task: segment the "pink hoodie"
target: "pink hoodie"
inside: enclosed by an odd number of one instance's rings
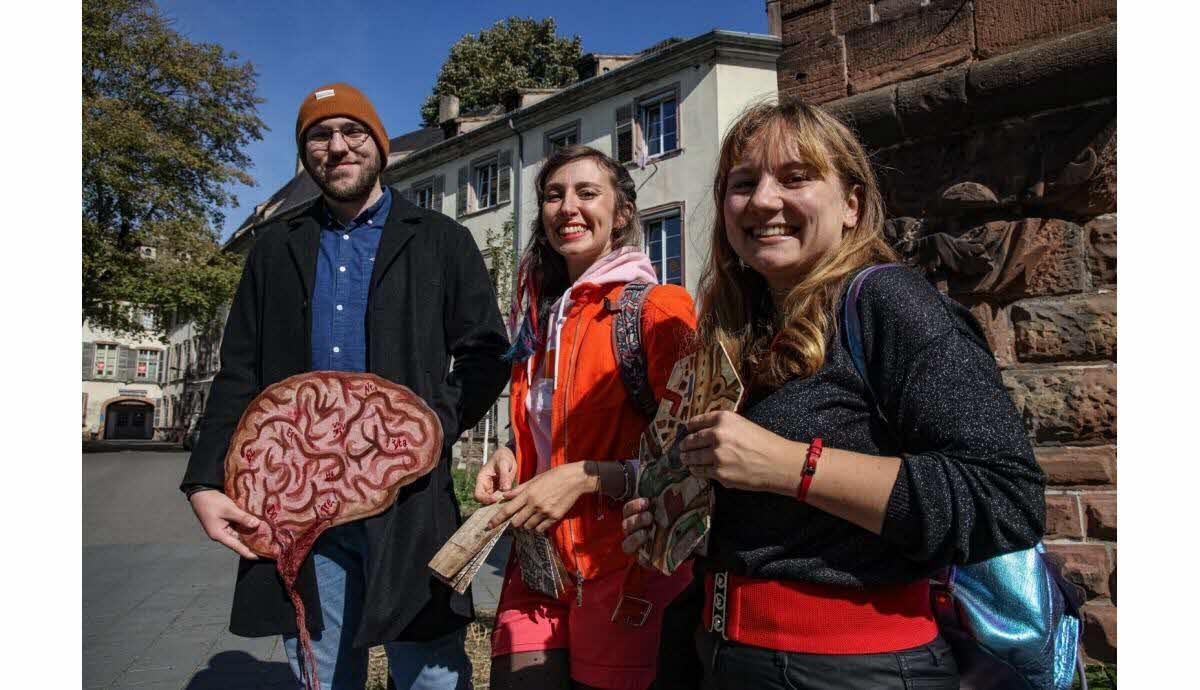
[[[531,371],[533,357],[528,360],[530,388],[525,402],[529,415],[529,425],[534,438],[537,455],[536,474],[548,470],[551,454],[551,432],[552,396],[557,384],[555,374],[558,370],[558,346],[560,329],[565,319],[564,315],[572,302],[571,296],[577,288],[587,285],[603,286],[617,283],[624,284],[637,281],[658,284],[657,274],[648,256],[637,247],[624,247],[602,257],[586,270],[552,307],[546,341],[546,352],[542,359],[543,365],[538,372]]]

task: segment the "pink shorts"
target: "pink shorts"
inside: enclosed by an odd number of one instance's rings
[[[610,620],[619,598],[624,572],[620,571],[584,583],[583,607],[576,607],[574,592],[570,592],[566,601],[556,600],[528,589],[521,578],[519,562],[511,557],[500,597],[492,640],[492,657],[516,653],[557,649],[568,649],[571,679],[590,686],[615,690],[645,690],[656,677],[658,649],[664,608],[688,585],[692,577],[691,562],[686,563],[670,576],[655,573],[647,577],[646,596],[654,605],[645,624],[638,628]]]

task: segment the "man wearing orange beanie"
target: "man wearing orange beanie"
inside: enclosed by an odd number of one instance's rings
[[[328,529],[315,543],[295,585],[305,606],[321,688],[361,690],[365,685],[369,646],[383,644],[396,688],[469,689],[472,670],[464,652],[464,631],[474,614],[470,594],[458,594],[432,577],[426,565],[461,522],[449,469],[452,441],[483,417],[506,383],[510,368],[501,358],[509,345],[482,257],[468,230],[442,214],[416,206],[380,183],[390,143],[371,102],[356,88],[339,82],[306,93],[297,116],[295,134],[302,164],[321,191],[321,196],[260,229],[232,304],[221,347],[221,362],[182,485],[206,534],[241,555],[230,627],[235,634],[254,637],[282,634],[288,659],[298,680],[306,660],[299,658],[295,613],[272,563],[257,559],[236,537],[236,529],[254,529],[258,519],[238,509],[221,490],[228,443],[246,406],[264,388],[295,374],[319,370],[370,372],[410,388],[438,413],[445,440],[441,461],[430,474],[403,489],[392,506],[380,515]]]

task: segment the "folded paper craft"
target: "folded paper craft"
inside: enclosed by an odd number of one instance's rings
[[[238,535],[242,542],[258,555],[273,560],[296,611],[296,621],[307,664],[301,664],[306,687],[320,689],[302,602],[294,587],[300,566],[319,535],[331,527],[375,515],[391,506],[401,488],[431,471],[440,457],[443,435],[438,417],[427,404],[407,388],[371,374],[322,371],[296,375],[266,388],[246,409],[231,440],[225,462],[225,493],[242,509],[260,519],[257,530]]]
[[[683,561],[706,545],[714,495],[708,480],[693,476],[680,461],[679,445],[686,434],[686,423],[692,417],[709,412],[738,409],[744,389],[723,346],[719,345],[710,351],[697,351],[679,360],[674,367],[656,415],[639,441],[640,465],[637,484],[639,496],[651,499],[652,521],[649,540],[639,549],[641,557],[665,574],[671,574]]]

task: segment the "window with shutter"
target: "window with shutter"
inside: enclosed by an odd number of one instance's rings
[[[435,204],[435,178],[431,177],[424,180],[414,183],[411,188],[413,196],[412,199],[413,203],[422,208],[440,210]]]
[[[432,208],[438,212],[442,212],[443,206],[445,175],[439,175],[434,178],[433,193],[433,204]]]
[[[614,148],[617,160],[622,163],[632,162],[634,158],[633,104],[620,106],[616,111],[614,135],[615,139]]]
[[[92,377],[97,378],[115,378],[117,375],[118,363],[118,346],[114,344],[96,344],[95,346],[93,370]]]
[[[492,156],[473,163],[473,198],[475,202],[472,210],[481,210],[499,204],[499,160],[498,156]]]
[[[673,91],[640,101],[638,108],[638,120],[644,140],[646,156],[653,157],[678,149],[678,118],[677,99]]]
[[[500,151],[498,158],[498,190],[496,203],[500,204],[509,202],[511,195],[511,150]]]
[[[466,214],[469,209],[468,197],[470,188],[469,179],[469,169],[465,166],[459,168],[457,177],[456,210],[456,215],[460,217]]]

